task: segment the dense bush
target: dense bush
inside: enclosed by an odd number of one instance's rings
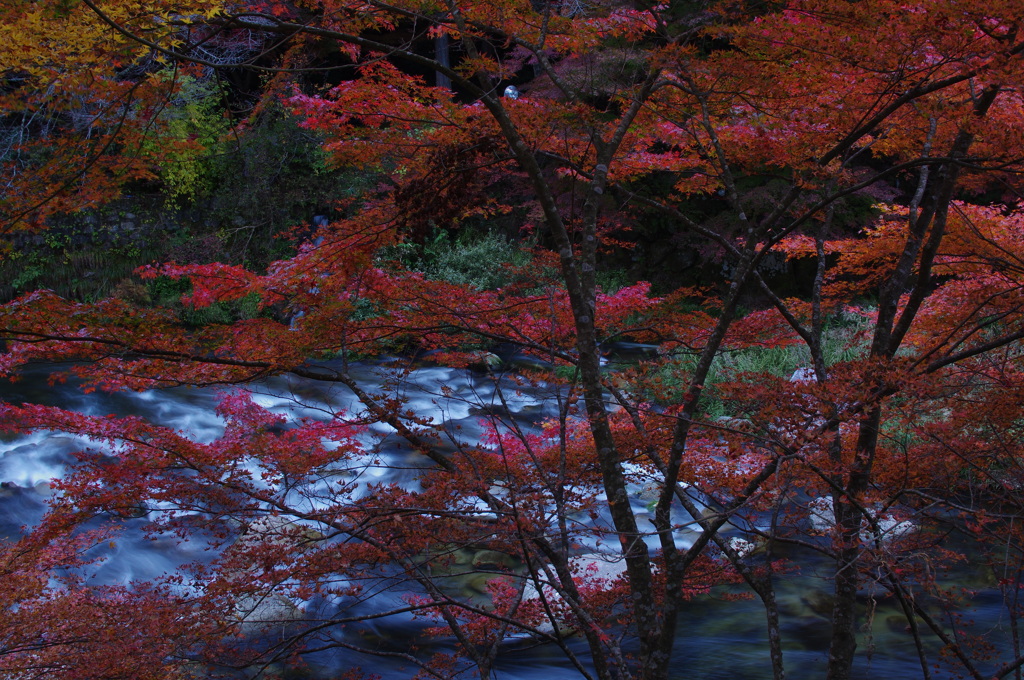
[[[530,259],[529,253],[499,234],[477,230],[468,230],[453,238],[447,231],[439,230],[424,244],[404,243],[384,249],[377,255],[381,261],[398,261],[404,266],[424,273],[428,278],[471,286],[479,290],[494,290],[514,282],[517,277],[516,268],[528,263]]]

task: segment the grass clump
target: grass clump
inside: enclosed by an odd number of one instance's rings
[[[378,255],[380,261],[395,261],[412,270],[422,272],[427,278],[471,287],[480,290],[495,290],[515,282],[518,278],[515,270],[528,264],[531,259],[531,255],[512,242],[495,233],[475,233],[471,231],[461,232],[457,238],[452,238],[447,231],[439,230],[424,244],[403,243],[383,249]]]
[[[812,366],[811,354],[808,347],[802,343],[780,347],[755,347],[722,351],[715,359],[705,382],[702,398],[702,415],[709,418],[733,415],[723,398],[718,385],[733,381],[742,374],[762,374],[788,380],[800,369]],[[822,349],[826,367],[854,360],[866,355],[869,341],[862,336],[867,322],[857,315],[843,315],[830,320],[824,329]],[[655,374],[644,381],[652,385],[645,390],[649,398],[656,401],[678,401],[683,398],[699,359],[697,353],[680,353],[669,358],[657,367]]]

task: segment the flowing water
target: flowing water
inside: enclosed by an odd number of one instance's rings
[[[463,441],[472,442],[483,435],[482,415],[498,412],[527,428],[556,415],[556,390],[542,385],[523,388],[478,372],[425,365],[402,377],[394,387],[417,416],[441,425]],[[692,602],[682,620],[674,665],[676,678],[690,680],[770,678],[763,610],[756,601],[702,598]],[[183,432],[198,441],[213,441],[224,427],[214,410],[218,393],[213,389],[176,388],[138,393],[85,393],[72,383],[50,385],[46,379],[54,367],[40,365],[27,368],[17,383],[0,383],[0,398],[8,402],[50,404],[92,415],[136,415]],[[95,444],[55,431],[0,438],[0,537],[12,537],[41,518],[49,492],[48,482],[73,462],[73,452]],[[779,582],[788,678],[817,678],[823,675],[828,637],[827,582],[814,576],[821,563],[802,555],[802,573]],[[206,544],[199,538],[187,543],[143,539],[144,518],[124,520],[124,532],[94,568],[96,583],[122,583],[151,579],[204,557]],[[855,674],[860,678],[913,678],[921,675],[913,643],[897,610],[885,602],[873,606],[871,593],[864,594],[870,621],[860,645],[873,652],[862,654]],[[361,404],[347,388],[280,376],[249,387],[257,403],[278,413],[316,418],[343,410],[358,413]],[[523,640],[510,641],[497,669],[499,678],[579,678],[557,649]],[[374,426],[375,454],[363,470],[364,479],[415,485],[416,467],[423,465],[398,437],[389,437],[388,426]],[[415,672],[398,661],[354,656],[352,652],[337,650],[308,659],[327,676],[355,665],[388,679],[409,677]],[[382,619],[361,627],[354,642],[400,651],[422,624],[406,619]],[[991,628],[996,644],[1006,636],[998,592],[981,588],[976,600],[976,628]],[[349,366],[365,390],[373,392],[403,374],[395,368],[369,363]],[[399,602],[403,593],[386,591],[362,606],[382,608]],[[633,507],[644,513],[644,501],[636,499]],[[583,643],[574,642],[576,653],[584,654]]]

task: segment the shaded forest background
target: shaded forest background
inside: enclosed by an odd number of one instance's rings
[[[148,69],[175,80],[177,90],[160,115],[163,125],[143,142],[136,154],[144,163],[148,154],[169,145],[176,150],[151,165],[149,179],[129,181],[95,205],[46,213],[45,228],[12,233],[0,262],[0,303],[41,287],[78,301],[94,301],[110,295],[139,303],[178,307],[185,322],[227,322],[259,313],[254,305],[215,306],[193,312],[179,307],[188,282],[163,278],[145,283],[133,274],[136,268],[154,262],[239,264],[260,272],[274,260],[286,259],[316,227],[357,208],[381,180],[376,167],[333,167],[322,137],[288,110],[287,95],[300,91],[317,92],[357,74],[344,58],[316,44],[293,73],[269,81],[241,68],[207,69],[180,73],[153,60]],[[546,235],[524,226],[525,208],[502,215],[450,221],[432,216],[428,206],[410,208],[418,213],[402,244],[380,253],[382,261],[391,258],[438,279],[492,290],[505,283],[495,265],[523,261],[523,247],[545,241]],[[606,293],[639,281],[651,281],[654,295],[686,286],[723,286],[729,273],[726,254],[662,213],[635,208],[619,215],[619,226],[600,253],[599,283]],[[854,236],[880,214],[878,202],[909,203],[916,174],[909,172],[889,182],[879,182],[837,202],[832,217],[834,237]],[[564,77],[595,82],[588,105],[607,109],[612,92],[638,78],[616,61],[605,73],[596,59],[570,58],[557,65]],[[807,259],[788,259],[780,254],[767,257],[760,270],[786,296],[810,295],[815,265]],[[742,174],[737,184],[743,203],[755,212],[768,210],[786,189],[785,171],[765,167],[763,173]],[[681,213],[714,229],[728,231],[736,220],[724,195],[692,195],[680,207]],[[27,119],[26,113],[10,113],[0,123],[0,134],[5,138],[9,173],[33,161],[20,159],[15,140],[36,134],[44,137],[54,131]],[[496,90],[512,85],[526,96],[552,97],[552,85],[525,64],[513,79],[495,83]],[[661,199],[671,192],[674,174],[666,171],[662,184],[656,174],[639,181],[632,189]],[[529,188],[512,178],[490,191],[520,192],[527,204]],[[700,10],[683,4],[675,11],[681,24],[691,20]],[[398,59],[397,66],[430,82],[438,78]],[[707,39],[704,52],[731,49],[728,42]],[[884,172],[888,160],[867,158],[865,169]],[[989,196],[960,197],[983,202],[1002,197],[995,187]],[[765,306],[751,290],[750,308]],[[385,40],[407,39],[401,28]],[[428,55],[439,46],[426,42],[420,46]],[[9,94],[17,94],[17,80],[12,80]],[[269,62],[278,57],[270,53],[260,56]],[[574,190],[565,182],[566,196]]]

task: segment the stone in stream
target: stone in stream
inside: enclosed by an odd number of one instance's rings
[[[870,508],[866,509],[877,527],[879,543],[884,544],[894,542],[904,538],[917,531],[917,525],[909,520],[902,520],[890,513],[886,513],[879,515],[875,509]],[[835,527],[835,518],[832,498],[828,496],[821,496],[808,503],[809,517],[809,522],[814,532],[821,533],[827,533]],[[861,523],[860,537],[863,542],[870,545],[875,545],[875,530],[865,518]]]
[[[481,550],[474,555],[472,559],[472,566],[477,569],[500,570],[506,570],[515,569],[518,565],[518,561],[509,555],[498,551],[490,550]]]
[[[563,608],[564,604],[557,588],[545,582],[546,574],[540,569],[534,577],[528,573],[524,564],[509,554],[489,549],[450,546],[435,555],[429,562],[431,571],[435,576],[448,581],[446,589],[485,607],[491,607],[491,597],[495,587],[503,585],[522,590],[523,603],[539,602],[542,598],[555,611]],[[600,587],[611,583],[625,574],[625,562],[611,555],[598,553],[588,553],[569,558],[569,565],[579,585],[585,581],[588,585]],[[532,627],[536,633],[573,635],[575,631],[566,623],[557,619],[544,619]],[[524,631],[509,637],[531,636],[532,632]]]
[[[494,353],[486,351],[478,351],[472,353],[472,359],[468,366],[471,370],[486,373],[500,368],[502,364],[502,359]]]
[[[576,556],[569,559],[570,569],[576,574],[585,575],[585,579],[590,585],[609,584],[625,575],[625,561],[607,554],[591,553]],[[535,626],[536,631],[545,634],[573,635],[575,631],[562,620],[547,618]],[[518,577],[526,581],[522,584],[523,592],[522,597],[524,602],[537,601],[541,600],[541,592],[538,588],[538,582],[544,577],[541,572],[535,579],[524,574]],[[542,582],[543,598],[556,612],[562,603],[562,598],[557,589]],[[584,579],[578,576],[575,580],[579,582]],[[498,578],[510,578],[506,576]],[[513,582],[516,586],[521,585]]]
[[[277,516],[265,516],[245,525],[242,532],[228,552],[245,553],[261,546],[286,547],[290,550],[303,550],[309,543],[324,538],[320,533],[289,519]],[[250,629],[297,620],[303,617],[305,610],[284,594],[270,588],[239,596],[235,601],[235,615],[245,628]],[[228,577],[251,582],[257,580],[251,576],[252,568],[247,568],[228,575]]]

